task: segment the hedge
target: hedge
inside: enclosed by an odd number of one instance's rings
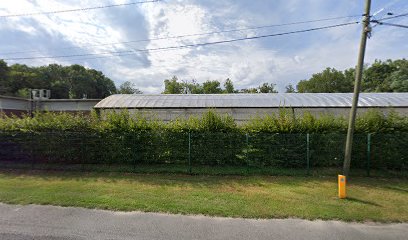
[[[64,113],[36,113],[33,117],[25,116],[21,118],[2,116],[0,120],[0,160],[14,162],[73,164],[123,164],[135,166],[139,164],[178,164],[182,165],[231,166],[291,168],[319,167],[339,167],[342,163],[347,124],[344,118],[327,115],[315,117],[307,113],[299,118],[295,118],[284,108],[279,114],[255,118],[242,125],[237,125],[230,115],[217,115],[212,109],[200,116],[177,120],[167,123],[156,120],[150,121],[140,115],[132,115],[127,112],[109,114],[106,118],[99,118],[94,112],[90,115],[76,115]],[[370,111],[357,119],[353,155],[352,167],[365,169],[369,163],[371,168],[381,168],[403,170],[408,168],[407,158],[408,152],[408,118],[392,113],[386,116],[377,111]],[[367,159],[367,139],[370,133],[371,146],[371,156]]]

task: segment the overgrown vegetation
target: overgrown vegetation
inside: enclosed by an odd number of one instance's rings
[[[323,114],[317,117],[307,112],[300,116],[294,116],[291,110],[283,108],[278,113],[264,116],[257,116],[244,124],[238,125],[230,115],[226,114],[218,114],[215,109],[210,109],[200,116],[192,116],[188,118],[181,118],[165,123],[161,121],[139,113],[133,114],[127,111],[115,112],[108,113],[102,117],[93,112],[89,115],[79,114],[47,112],[37,112],[33,114],[34,118],[27,115],[20,117],[14,115],[10,116],[2,115],[0,118],[0,131],[40,132],[49,131],[81,131],[104,132],[122,132],[155,131],[184,132],[235,132],[258,133],[345,133],[347,129],[347,120],[343,117],[337,117],[333,115]],[[385,133],[408,132],[408,117],[399,115],[395,111],[385,114],[377,110],[370,110],[358,117],[356,121],[356,133]]]
[[[238,125],[231,116],[217,114],[215,110],[209,110],[201,116],[193,116],[187,119],[178,119],[167,123],[138,114],[130,114],[129,112],[111,113],[99,118],[95,112],[90,115],[74,115],[66,113],[35,113],[33,117],[25,116],[21,118],[3,116],[0,120],[0,138],[3,145],[0,151],[0,157],[5,161],[40,164],[106,164],[135,166],[142,164],[156,164],[160,165],[177,164],[188,168],[203,166],[226,166],[254,168],[290,168],[341,167],[347,123],[344,118],[327,115],[316,117],[308,113],[296,118],[288,109],[282,109],[279,114],[255,118],[247,123]],[[353,151],[354,155],[353,168],[372,168],[398,170],[407,169],[408,165],[406,147],[408,143],[408,118],[400,116],[394,112],[385,115],[378,111],[370,111],[358,118]],[[367,158],[367,133],[371,133],[371,157]]]

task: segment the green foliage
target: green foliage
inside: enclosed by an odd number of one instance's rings
[[[131,113],[127,111],[109,112],[100,117],[95,111],[88,115],[80,114],[45,112],[37,112],[33,113],[33,117],[26,115],[22,117],[2,115],[0,117],[0,131],[31,131],[35,132],[48,131],[84,131],[107,132],[127,132],[150,131],[191,132],[224,132],[275,133],[346,133],[348,121],[343,117],[338,117],[328,114],[323,114],[317,117],[306,111],[303,115],[295,116],[291,108],[281,108],[277,114],[273,114],[262,116],[257,116],[238,126],[231,115],[217,113],[216,109],[210,109],[199,115],[193,115],[188,118],[179,118],[169,122],[165,123],[158,119],[152,119],[140,113]],[[399,115],[395,111],[391,110],[387,115],[378,110],[371,110],[359,115],[356,120],[356,133],[379,133],[408,132],[408,117]]]
[[[259,168],[269,167],[282,168],[304,168],[306,156],[306,134],[310,134],[310,155],[311,167],[340,167],[344,154],[343,150],[348,122],[343,118],[327,115],[315,116],[307,112],[301,116],[295,116],[291,108],[283,108],[276,114],[256,117],[250,121],[238,126],[231,116],[218,114],[215,109],[211,109],[199,116],[192,116],[187,119],[177,119],[168,123],[149,119],[138,112],[134,114],[126,111],[111,112],[99,117],[96,112],[88,115],[61,113],[34,113],[34,117],[26,116],[20,118],[15,116],[0,116],[0,144],[13,145],[12,154],[7,153],[7,148],[0,150],[0,159],[13,158],[13,154],[25,154],[36,163],[68,164],[124,164],[135,166],[139,164],[187,164],[189,145],[194,165],[254,167]],[[408,139],[408,117],[403,117],[391,111],[387,116],[376,110],[365,113],[357,118],[355,139],[353,156],[361,161],[353,161],[353,167],[364,168],[366,163],[360,159],[366,159],[366,141],[367,133],[372,133],[372,148],[374,152],[372,166],[377,168],[404,169],[408,166],[405,150]]]
[[[308,80],[303,80],[298,83],[297,87],[298,93],[329,93],[348,92],[352,92],[353,88],[353,83],[350,79],[346,78],[343,72],[337,70],[333,68],[327,68],[320,73],[315,74]]]
[[[244,131],[258,133],[264,132],[271,133],[318,133],[335,132],[337,133],[346,131],[347,124],[344,118],[340,117],[336,117],[332,115],[322,115],[319,117],[314,116],[307,112],[300,116],[296,118],[290,108],[286,108],[280,109],[278,114],[271,114],[263,117],[258,116],[252,119],[248,122],[243,125]]]
[[[212,81],[211,80],[207,80],[207,81],[203,83],[203,93],[206,94],[221,94],[222,92],[222,90],[220,86],[220,82],[216,80]]]
[[[277,93],[276,86],[276,84],[272,83],[264,83],[256,88],[251,88],[238,90],[234,88],[232,80],[228,78],[225,81],[223,85],[224,89],[221,86],[221,82],[217,80],[208,80],[201,84],[195,80],[189,81],[183,81],[179,82],[177,77],[174,76],[170,79],[164,80],[165,90],[161,93],[166,94],[220,94],[243,93]]]
[[[0,59],[0,95],[3,95],[9,91],[9,86],[7,86],[8,80],[8,76],[9,68],[6,62]]]
[[[120,85],[118,90],[117,93],[122,94],[142,94],[142,91],[141,91],[135,87],[135,84],[130,82],[131,81],[126,81]]]
[[[179,118],[167,124],[166,130],[174,132],[233,132],[238,131],[238,127],[234,120],[231,116],[226,114],[224,115],[217,114],[215,111],[210,109],[202,114],[201,117],[195,116],[191,116],[187,119]]]
[[[270,83],[271,84],[267,83],[264,83],[258,87],[258,92],[261,93],[277,93],[277,91],[275,89],[276,84]]]
[[[179,94],[183,93],[183,87],[181,83],[179,81],[178,83],[178,78],[175,76],[174,76],[170,79],[168,79],[164,80],[165,88],[165,90],[161,93],[166,94]]]
[[[383,61],[377,60],[372,64],[365,67],[363,74],[363,78],[361,88],[363,92],[408,92],[408,60],[404,59],[394,60],[389,60]],[[339,71],[333,68],[328,68],[320,73],[315,74],[309,79],[300,81],[297,85],[298,92],[303,93],[312,92],[310,93],[325,92],[329,93],[332,92],[353,92],[353,85],[355,77],[355,69],[351,68],[344,71]]]
[[[0,117],[0,131],[11,131],[34,132],[48,132],[71,131],[87,131],[93,129],[93,126],[97,126],[97,118],[80,114],[59,113],[45,112],[35,112],[33,117],[26,115],[22,117],[12,116],[8,116],[4,115]]]
[[[60,99],[61,98],[81,98],[85,95],[89,98],[103,98],[108,96],[115,92],[116,88],[112,80],[106,77],[102,72],[92,69],[88,69],[80,65],[63,66],[55,64],[51,64],[47,66],[31,67],[21,64],[14,64],[9,67],[7,65],[4,61],[0,60],[0,95],[20,96],[27,89],[47,89],[51,90],[52,98]]]
[[[16,94],[17,97],[26,98],[30,98],[31,95],[30,90],[31,89],[23,88],[21,89],[19,89]]]
[[[253,94],[258,93],[258,88],[246,88],[248,89],[243,89],[239,90],[239,93],[244,93]]]
[[[198,131],[199,130],[203,131],[216,132],[226,132],[235,130],[237,126],[233,118],[229,115],[220,115],[215,112],[216,111],[210,110],[203,114],[199,122],[200,123]]]
[[[194,79],[190,81],[192,82],[186,81],[185,80],[182,84],[184,91],[183,93],[192,94],[203,94],[204,92],[203,86],[200,84]]]
[[[376,133],[380,132],[383,133],[406,132],[408,131],[408,127],[407,123],[408,117],[402,117],[398,115],[395,111],[392,111],[387,115],[379,111],[371,110],[356,119],[356,131],[363,133]]]
[[[379,60],[376,60],[370,67],[366,68],[363,75],[362,90],[366,92],[388,92],[391,90],[389,85],[390,84],[386,82],[387,77],[396,69],[391,65],[392,61],[390,60],[383,62]]]
[[[235,93],[237,92],[234,87],[233,83],[228,77],[224,83],[224,88],[225,88],[224,92],[227,93]]]
[[[159,121],[155,120],[149,120],[144,116],[140,113],[132,114],[127,111],[121,111],[119,112],[111,112],[105,115],[104,119],[99,121],[98,126],[93,126],[98,128],[101,131],[122,133],[127,132],[134,132],[154,130],[161,130],[163,127],[163,123]]]
[[[395,71],[389,75],[388,80],[390,83],[390,88],[395,92],[408,92],[408,61],[406,61],[404,65],[400,66],[398,66],[396,71]]]
[[[255,117],[241,127],[247,132],[253,132],[258,133],[262,132],[275,133],[346,133],[348,124],[347,120],[343,117],[338,117],[328,114],[321,115],[317,117],[308,112],[305,113],[301,116],[295,117],[290,109],[284,108],[279,110],[279,114],[273,114],[262,117]],[[378,110],[371,110],[359,115],[356,120],[356,133],[381,133],[404,132],[408,132],[408,117],[399,116],[395,111],[391,110],[389,114],[387,115]]]
[[[295,93],[296,91],[292,84],[288,84],[290,85],[285,86],[286,91],[284,92],[289,93]]]

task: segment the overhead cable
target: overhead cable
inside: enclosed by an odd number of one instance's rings
[[[42,59],[46,59],[67,58],[89,56],[107,55],[118,56],[116,54],[134,54],[138,52],[160,51],[165,50],[183,49],[184,48],[198,47],[210,45],[222,44],[235,42],[249,40],[259,39],[287,35],[315,31],[340,27],[351,25],[360,23],[357,21],[353,22],[338,24],[325,26],[306,29],[272,34],[262,35],[250,37],[239,38],[224,40],[209,42],[193,44],[182,45],[176,46],[164,47],[145,49],[139,49],[120,51],[105,52],[97,53],[77,54],[65,55],[45,56],[23,57],[7,58],[3,60],[23,60]]]
[[[384,22],[382,22],[374,20],[375,21],[371,21],[380,25],[384,25],[398,27],[404,28],[408,28],[408,26],[406,25],[396,24]]]
[[[140,4],[151,3],[158,2],[162,0],[149,0],[147,1],[131,2],[127,3],[117,4],[106,5],[90,7],[78,8],[73,9],[57,10],[41,12],[23,13],[12,14],[4,15],[0,15],[0,18],[24,17],[39,15],[46,15],[64,13],[93,10],[110,8],[115,7],[128,6]]]
[[[345,16],[326,18],[310,20],[292,22],[288,23],[274,24],[259,26],[254,26],[245,28],[231,29],[216,31],[209,32],[180,35],[163,37],[159,37],[144,39],[132,40],[128,41],[116,42],[107,43],[93,44],[86,44],[86,47],[104,46],[122,44],[128,44],[140,42],[147,42],[160,40],[164,40],[184,38],[190,37],[210,35],[223,33],[227,33],[243,31],[262,29],[277,27],[284,26],[296,25],[310,23],[321,22],[349,18],[362,16],[360,15],[348,15],[350,16]],[[30,50],[26,51],[22,51],[8,52],[0,53],[2,55],[9,55],[25,53],[32,53],[41,52],[38,50]],[[77,47],[68,47],[58,48],[58,50],[73,49],[79,49],[84,47],[75,46]]]

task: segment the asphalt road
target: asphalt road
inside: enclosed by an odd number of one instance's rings
[[[216,218],[201,216],[189,216],[133,212],[118,212],[78,208],[30,205],[24,206],[0,204],[0,239],[15,240],[25,240],[42,239],[47,240],[118,239],[161,239],[165,240],[178,239],[235,239],[239,240],[256,239],[311,239],[315,240],[324,239],[357,239],[361,240],[388,239],[407,239],[408,233],[408,224],[383,224],[369,223],[363,224],[334,221],[311,221],[295,219],[282,219],[262,220],[246,219]]]

